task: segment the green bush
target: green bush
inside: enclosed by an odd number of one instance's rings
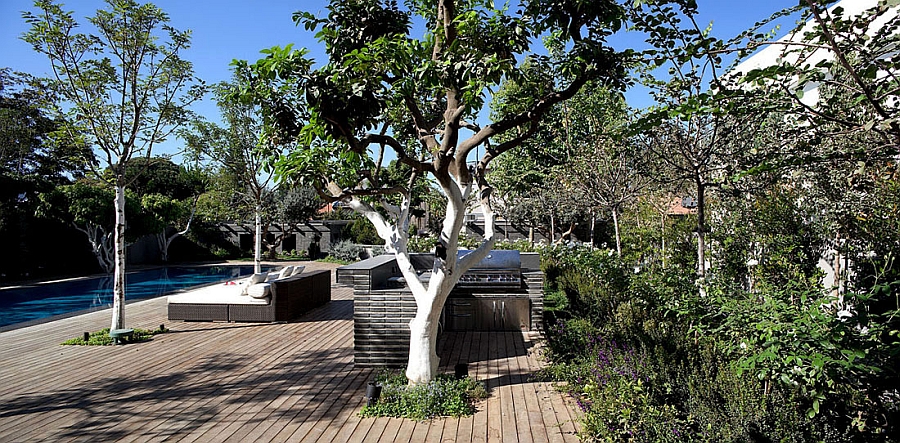
[[[548,299],[563,291],[568,302],[563,309],[549,311],[555,321],[546,329],[547,353],[552,363],[541,375],[563,382],[564,390],[581,405],[584,438],[597,441],[876,441],[878,436],[862,429],[873,426],[873,413],[852,409],[830,407],[834,405],[870,405],[860,393],[853,399],[846,388],[836,387],[825,396],[821,415],[810,414],[819,384],[829,380],[855,386],[847,376],[862,373],[868,361],[865,357],[851,365],[839,366],[847,372],[844,377],[814,373],[812,360],[795,360],[803,352],[811,353],[815,346],[835,346],[831,353],[839,357],[847,344],[823,345],[823,335],[841,331],[809,315],[800,323],[784,314],[785,307],[778,308],[754,298],[737,296],[736,287],[711,280],[708,295],[701,295],[691,272],[682,268],[649,266],[636,273],[615,257],[603,251],[551,248],[542,253],[542,266],[547,272]],[[759,354],[762,338],[779,347],[771,353]],[[791,375],[783,383],[773,376],[773,370]],[[800,305],[798,288],[784,288],[796,296]],[[852,337],[846,329],[834,337]],[[767,298],[785,301],[784,294]],[[805,306],[821,305],[806,301]],[[886,417],[886,408],[878,409]]]
[[[100,346],[105,346],[114,345],[113,340],[109,335],[110,328],[105,328],[89,334],[89,338],[86,342],[83,337],[78,337],[64,341],[61,345],[77,345]],[[154,335],[167,332],[169,331],[165,329],[148,330],[142,329],[134,329],[132,337],[128,342],[132,343],[150,340]]]
[[[357,215],[353,221],[344,227],[344,238],[346,238],[357,244],[372,245],[383,244],[384,240],[379,237],[373,224],[368,220]]]
[[[409,252],[426,253],[433,252],[436,240],[436,236],[409,236],[407,247]]]
[[[378,401],[372,406],[365,406],[359,414],[365,417],[383,416],[408,418],[416,420],[423,420],[438,416],[465,416],[475,413],[473,401],[486,398],[488,394],[483,384],[468,377],[458,379],[446,374],[440,374],[427,384],[423,385],[410,386],[405,376],[398,372],[385,371],[376,375],[376,382],[382,386],[382,392]]]
[[[300,251],[291,250],[287,251],[284,251],[278,254],[278,259],[282,260],[303,261],[307,261],[310,259],[307,251]]]
[[[329,257],[344,262],[352,263],[360,260],[363,249],[360,245],[354,243],[348,240],[344,240],[333,245],[329,253]]]

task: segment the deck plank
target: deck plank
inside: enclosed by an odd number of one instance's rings
[[[159,335],[149,342],[113,347],[60,346],[61,341],[108,326],[109,309],[0,333],[0,441],[108,441],[131,442],[158,441],[203,442],[213,441],[458,442],[513,441],[541,443],[577,441],[577,411],[548,383],[530,381],[527,376],[541,367],[533,348],[534,337],[528,334],[481,332],[445,333],[440,341],[441,370],[452,374],[456,363],[468,363],[469,375],[488,384],[492,397],[478,403],[473,417],[435,419],[421,422],[395,418],[359,418],[365,386],[373,377],[374,370],[353,367],[352,288],[333,284],[332,302],[293,322],[281,324],[242,324],[219,322],[168,322],[164,297],[126,305],[126,325],[153,330],[163,323],[173,332]],[[308,263],[308,269],[334,269],[334,264]]]

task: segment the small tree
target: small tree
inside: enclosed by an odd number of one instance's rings
[[[729,185],[738,171],[738,159],[748,151],[748,143],[735,141],[735,137],[752,136],[755,132],[743,128],[760,128],[765,114],[750,112],[746,97],[726,89],[721,80],[723,62],[718,52],[727,46],[727,42],[712,36],[709,28],[701,29],[696,22],[696,2],[685,2],[677,8],[655,3],[637,4],[631,15],[637,29],[646,33],[651,49],[644,52],[651,66],[668,68],[669,77],[664,80],[655,77],[653,71],[645,70],[642,81],[649,86],[657,104],[644,112],[632,126],[639,135],[636,139],[642,149],[650,155],[656,168],[652,173],[656,179],[671,188],[693,190],[696,203],[697,277],[704,279],[707,267],[708,199],[710,191]]]
[[[38,215],[68,224],[86,235],[100,267],[105,273],[110,273],[115,269],[114,240],[114,220],[113,191],[101,183],[92,183],[85,181],[80,181],[70,185],[59,186],[50,191],[39,195],[40,202],[37,208]],[[129,194],[126,198],[126,205],[129,211],[129,219],[141,216],[139,201]],[[134,238],[133,230],[128,232],[129,238]],[[133,225],[143,226],[140,220]]]
[[[494,1],[440,0],[433,5],[409,1],[409,10],[401,10],[393,0],[362,2],[331,1],[325,19],[306,13],[295,13],[295,20],[310,30],[318,29],[330,61],[315,70],[303,51],[275,47],[264,51],[268,56],[251,66],[241,62],[237,67],[251,80],[234,91],[236,96],[251,97],[264,108],[275,139],[299,137],[299,146],[280,161],[281,174],[314,185],[327,201],[343,201],[370,220],[395,257],[417,304],[417,312],[410,324],[410,351],[406,375],[412,384],[429,382],[435,374],[439,363],[436,346],[439,317],[446,299],[462,274],[486,256],[494,244],[494,215],[486,172],[492,160],[513,150],[537,131],[539,122],[554,105],[572,97],[586,82],[594,78],[621,87],[627,54],[616,53],[604,45],[605,38],[622,25],[623,10],[613,1],[529,0],[515,13],[494,7]],[[413,185],[423,175],[432,175],[448,200],[430,283],[420,283],[407,251]],[[517,97],[523,109],[481,127],[473,120],[484,108],[486,94],[507,77],[540,84]],[[459,237],[470,195],[480,203],[485,219],[484,240],[476,250],[458,257]],[[405,185],[386,186],[375,173],[383,166],[368,154],[387,148],[412,171]],[[545,34],[561,52],[552,60],[531,49],[534,38]],[[516,60],[528,59],[550,75],[528,78]],[[409,36],[413,14],[419,16],[427,28],[425,37],[419,41]],[[382,196],[399,196],[400,205],[393,204]],[[475,149],[483,148],[480,158],[474,159]]]
[[[289,189],[282,189],[274,195],[275,212],[272,223],[279,223],[281,233],[271,242],[265,240],[268,258],[273,259],[277,258],[277,248],[282,245],[286,236],[292,229],[296,229],[299,224],[309,221],[324,204],[314,189],[307,187],[298,187]]]
[[[275,138],[266,136],[259,108],[250,103],[234,99],[228,93],[243,81],[238,73],[234,83],[219,83],[214,90],[218,106],[227,126],[223,128],[211,122],[196,120],[190,129],[182,130],[180,136],[187,142],[189,153],[201,162],[211,161],[219,167],[221,173],[230,181],[247,211],[253,215],[255,232],[254,261],[255,272],[260,272],[264,238],[275,212],[273,195],[282,184],[275,180],[275,171],[271,164],[271,160],[285,152],[291,145]]]
[[[155,235],[160,252],[160,259],[164,262],[168,261],[168,250],[174,239],[187,233],[193,221],[199,199],[208,186],[208,179],[203,171],[198,169],[190,169],[174,164],[170,159],[163,157],[148,158],[142,157],[131,160],[126,167],[126,175],[134,178],[128,188],[135,192],[141,203],[141,209],[147,220],[149,230]],[[169,233],[169,227],[174,228],[174,232]]]
[[[196,84],[191,63],[180,58],[180,52],[190,46],[190,33],[176,30],[168,25],[169,16],[153,4],[139,4],[132,0],[107,0],[108,10],[99,10],[88,20],[98,34],[75,33],[78,25],[71,12],[64,11],[61,5],[49,0],[35,1],[37,12],[26,12],[22,15],[32,28],[22,37],[38,52],[48,56],[53,74],[49,84],[59,98],[55,111],[68,116],[73,125],[70,129],[72,136],[84,134],[89,145],[96,147],[98,154],[95,166],[106,165],[113,173],[115,219],[114,240],[115,260],[111,329],[124,329],[125,273],[125,188],[127,184],[126,165],[135,156],[149,156],[154,145],[164,140],[188,115],[187,106],[202,96],[203,86]],[[101,177],[100,169],[95,169],[96,176]]]

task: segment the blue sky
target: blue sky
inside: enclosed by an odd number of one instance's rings
[[[295,26],[291,20],[291,14],[298,9],[324,14],[327,0],[261,0],[257,1],[237,0],[158,0],[153,2],[170,15],[171,25],[180,30],[189,29],[193,31],[192,46],[183,56],[194,63],[196,74],[210,84],[231,78],[229,65],[233,59],[258,60],[260,49],[293,43],[295,47],[308,47],[316,60],[325,60],[323,50],[312,34]],[[28,29],[20,13],[25,10],[34,10],[32,0],[0,0],[0,66],[38,76],[48,76],[49,62],[18,37]],[[763,0],[738,2],[715,0],[699,0],[699,22],[704,25],[712,21],[714,34],[723,38],[730,38],[780,9],[793,5],[797,1],[785,0]],[[65,2],[64,9],[73,11],[80,23],[105,3],[100,0],[79,0]],[[214,121],[218,121],[218,111],[210,99],[194,107],[195,111]],[[627,93],[630,105],[638,107],[650,105],[648,98],[639,88]],[[176,140],[170,140],[154,152],[172,154],[181,144]],[[623,46],[639,44],[634,39],[620,38],[615,40],[616,45]]]

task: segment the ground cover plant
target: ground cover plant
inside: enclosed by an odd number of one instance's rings
[[[109,335],[109,328],[105,328],[89,334],[87,341],[82,337],[77,337],[64,341],[61,345],[77,345],[100,346],[109,346],[114,344],[113,340]],[[147,341],[151,340],[154,335],[169,332],[162,326],[155,330],[150,330],[134,328],[132,337],[126,340],[127,343],[133,343]]]
[[[488,397],[488,393],[483,383],[468,377],[456,378],[448,374],[440,374],[427,384],[417,385],[410,385],[404,375],[398,371],[385,370],[377,373],[375,382],[382,387],[381,396],[373,406],[364,406],[359,415],[366,417],[384,416],[410,418],[416,420],[423,420],[439,416],[467,416],[475,413],[474,402]]]

